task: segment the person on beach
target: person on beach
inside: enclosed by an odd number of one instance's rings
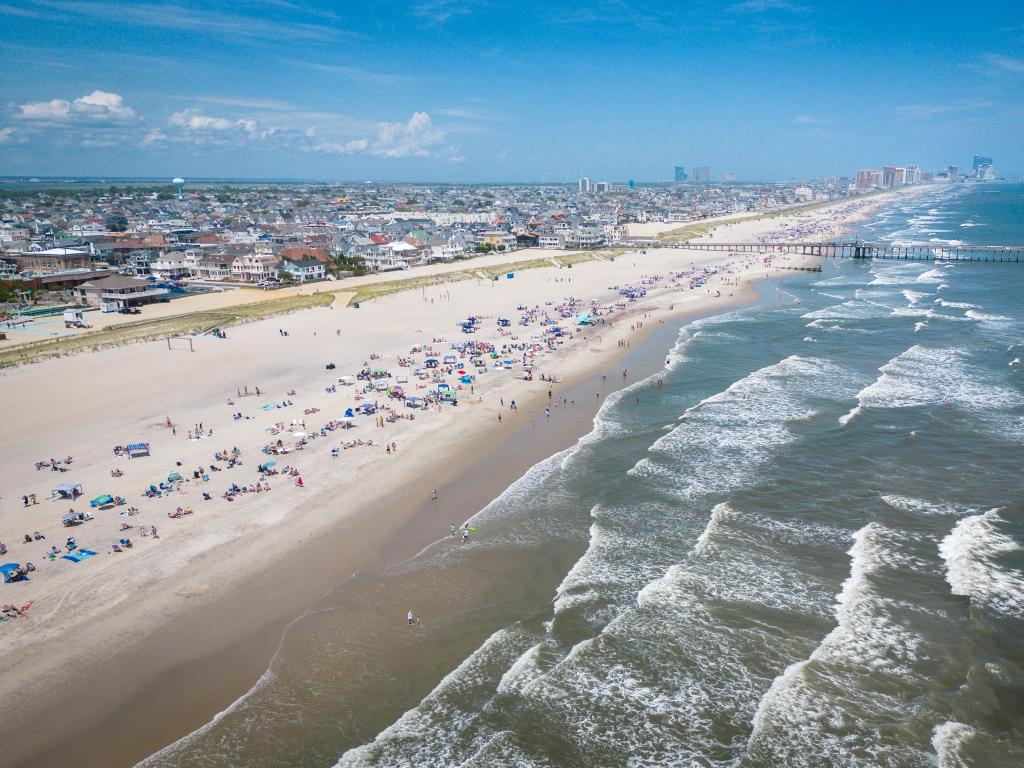
[[[453,522],[450,522],[449,525],[450,530],[450,534],[452,538],[456,537],[457,527]]]
[[[431,498],[434,502],[438,500],[438,496],[436,488],[434,488],[431,494]]]
[[[409,625],[413,625],[416,621],[416,617],[413,611],[410,609],[407,613],[407,621]]]

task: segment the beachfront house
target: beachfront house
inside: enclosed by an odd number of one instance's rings
[[[590,249],[600,247],[604,242],[604,235],[602,231],[586,227],[580,227],[565,233],[565,244],[567,248]]]
[[[191,275],[195,280],[222,281],[230,278],[232,258],[224,254],[203,255],[191,267]]]
[[[409,263],[389,249],[380,248],[366,253],[362,257],[367,268],[373,271],[379,272],[409,269]]]
[[[496,231],[487,231],[482,233],[480,242],[485,245],[490,245],[495,248],[504,247],[504,250],[515,250],[518,244],[515,235],[509,232],[494,230]]]
[[[73,290],[77,303],[100,308],[104,312],[119,311],[166,299],[169,292],[166,288],[156,287],[150,281],[116,275],[112,275],[83,283]]]
[[[560,234],[544,234],[539,236],[538,241],[538,246],[543,249],[561,249],[565,248],[565,242],[564,237]]]
[[[160,280],[174,280],[189,276],[191,267],[194,263],[194,259],[189,258],[185,252],[179,251],[172,251],[164,254],[150,263],[150,272]]]
[[[451,241],[441,237],[435,237],[430,239],[426,242],[429,249],[427,260],[434,262],[449,262],[465,254],[465,248],[461,241]]]
[[[243,282],[257,282],[269,279],[276,279],[278,273],[277,266],[280,260],[277,256],[271,253],[254,253],[237,256],[231,264],[231,275],[233,279]]]
[[[322,280],[326,278],[326,265],[317,259],[310,258],[306,259],[283,259],[278,266],[278,274],[290,274],[296,282],[305,282],[318,280]]]

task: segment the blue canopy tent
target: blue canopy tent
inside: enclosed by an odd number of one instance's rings
[[[348,408],[345,410],[344,417],[347,418],[353,418],[354,416],[354,412],[352,408]]]
[[[149,443],[133,443],[128,445],[126,449],[130,459],[133,458],[147,456],[149,455]]]
[[[4,583],[11,583],[23,579],[27,579],[27,576],[19,563],[5,563],[0,566],[0,574],[2,574]]]

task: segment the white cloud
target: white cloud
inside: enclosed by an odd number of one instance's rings
[[[147,132],[142,141],[143,145],[150,145],[168,140],[167,135],[157,128],[153,128]]]
[[[978,110],[988,109],[994,106],[994,102],[983,100],[964,100],[966,101],[950,102],[938,104],[902,104],[894,107],[893,112],[896,117],[903,120],[925,120],[945,115],[956,114]]]
[[[134,110],[124,104],[123,99],[119,94],[97,90],[69,102],[63,99],[53,99],[49,101],[33,102],[19,105],[16,115],[19,119],[31,121],[57,123],[86,120],[96,122],[127,122],[136,120],[138,116]]]
[[[444,132],[433,127],[430,116],[424,112],[417,112],[405,123],[382,122],[377,127],[377,140],[370,145],[369,153],[386,157],[426,156],[430,154],[429,148],[440,144],[444,139]]]
[[[824,121],[812,115],[806,114],[801,114],[796,116],[792,119],[792,123],[796,125],[817,125],[823,123]]]
[[[257,132],[257,123],[250,119],[231,119],[200,114],[196,109],[187,109],[179,112],[172,114],[169,120],[170,124],[191,132],[222,132],[238,130],[251,135]]]
[[[986,54],[985,58],[988,63],[995,66],[1004,71],[1016,74],[1024,74],[1024,60],[1010,57],[999,54]]]
[[[796,13],[802,13],[810,10],[808,7],[796,5],[785,0],[743,0],[727,8],[731,12],[738,12],[763,13],[775,10]]]
[[[0,144],[4,144],[12,142],[15,131],[14,127],[7,127],[0,130]]]
[[[376,124],[376,135],[375,139],[365,138],[343,141],[324,141],[313,146],[312,150],[338,154],[365,154],[390,158],[425,157],[433,154],[457,162],[463,159],[452,147],[439,148],[444,143],[445,132],[433,126],[430,116],[424,112],[415,112],[407,122],[381,122]]]
[[[424,0],[412,8],[412,12],[415,16],[426,19],[428,23],[436,25],[444,24],[450,19],[471,14],[473,9],[472,4],[464,0]]]

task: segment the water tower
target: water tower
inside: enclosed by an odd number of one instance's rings
[[[184,184],[186,183],[184,179],[180,177],[176,177],[172,180],[172,184],[176,187],[179,199],[182,199],[182,192]]]

